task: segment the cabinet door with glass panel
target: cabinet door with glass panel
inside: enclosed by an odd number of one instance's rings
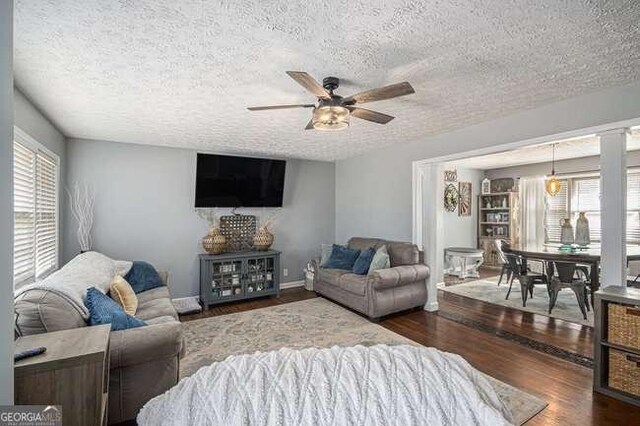
[[[228,260],[230,261],[214,262],[210,262],[211,270],[211,293],[213,298],[218,298],[238,296],[244,296],[243,281],[242,279],[243,275],[242,260]]]
[[[264,257],[262,258],[251,258],[247,259],[247,275],[246,290],[248,294],[251,293],[273,292],[275,289],[276,262],[274,257]]]

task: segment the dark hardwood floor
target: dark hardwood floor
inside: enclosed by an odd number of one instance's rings
[[[640,408],[592,392],[592,369],[582,366],[497,336],[491,333],[444,318],[448,314],[454,314],[494,328],[501,329],[587,356],[591,356],[593,333],[591,328],[478,301],[459,296],[439,292],[440,313],[416,311],[394,315],[381,320],[379,324],[384,327],[424,345],[459,354],[475,367],[497,379],[540,397],[550,405],[526,425],[640,425]],[[280,298],[259,299],[223,305],[199,314],[180,317],[185,321],[283,304],[316,297],[315,293],[299,288],[282,290]]]

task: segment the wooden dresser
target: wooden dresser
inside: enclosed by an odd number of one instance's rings
[[[58,405],[62,407],[63,425],[94,426],[107,425],[107,414],[109,371],[109,347],[110,325],[101,325],[21,337],[15,341],[15,352],[44,346],[47,350],[44,354],[22,360],[15,363],[15,405]]]

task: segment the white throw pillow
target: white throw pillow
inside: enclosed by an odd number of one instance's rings
[[[386,245],[384,245],[378,248],[371,262],[368,274],[372,274],[375,270],[384,269],[390,268],[390,257],[387,250]]]
[[[331,255],[333,246],[332,244],[321,244],[321,256],[320,265],[318,266],[324,267],[327,263]]]

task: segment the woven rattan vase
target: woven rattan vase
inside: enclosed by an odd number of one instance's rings
[[[273,243],[274,237],[272,233],[265,227],[261,227],[255,235],[254,240],[254,248],[259,251],[265,251],[269,249]]]
[[[226,242],[226,237],[220,233],[219,228],[213,226],[209,228],[209,232],[202,240],[202,245],[207,253],[212,254],[220,254],[225,252],[227,243]]]

